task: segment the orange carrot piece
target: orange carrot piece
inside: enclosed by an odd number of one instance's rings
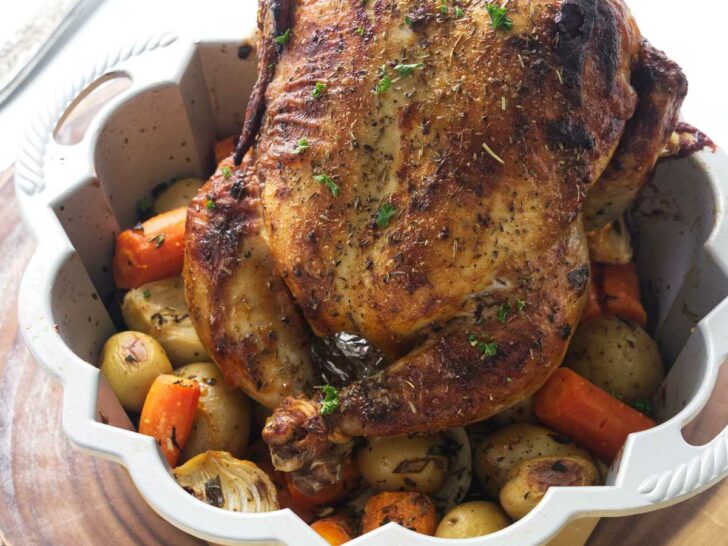
[[[291,480],[288,474],[286,474],[286,480],[291,498],[299,505],[317,507],[319,506],[332,505],[340,501],[349,493],[355,489],[358,484],[360,476],[357,466],[351,460],[347,460],[344,464],[342,472],[342,479],[338,482],[323,488],[314,495],[307,495],[299,490]]]
[[[589,293],[587,303],[581,317],[581,323],[597,318],[603,314],[601,299],[602,265],[592,262],[591,267],[591,280],[589,288]]]
[[[548,426],[561,433],[570,437],[592,451],[606,462],[612,462],[624,444],[629,434],[655,427],[656,423],[645,415],[623,403],[569,369],[560,367],[535,395],[534,410],[537,417]]]
[[[329,543],[330,546],[340,546],[353,539],[353,533],[350,526],[343,516],[333,516],[321,519],[311,524],[311,528]]]
[[[140,419],[139,432],[155,438],[170,466],[175,466],[192,428],[200,395],[200,385],[195,381],[168,374],[163,374],[156,378],[145,400]]]
[[[143,284],[181,274],[183,261],[185,226],[187,209],[183,207],[153,217],[143,223],[140,228],[123,231],[117,238],[115,252],[112,264],[114,280],[117,288],[137,288]]]
[[[220,140],[216,142],[214,147],[215,159],[215,163],[218,164],[222,161],[228,158],[233,154],[237,138],[237,135]]]
[[[391,522],[398,523],[404,527],[419,533],[431,536],[435,534],[438,522],[437,510],[431,499],[425,494],[417,492],[381,492],[371,497],[366,503],[361,522],[361,530],[363,534]]]
[[[647,315],[640,298],[639,280],[634,262],[622,266],[614,265],[605,265],[603,271],[604,310],[606,314],[617,315],[632,320],[645,328],[647,321]]]

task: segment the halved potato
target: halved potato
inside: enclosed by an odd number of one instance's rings
[[[153,210],[157,214],[169,211],[182,207],[187,207],[192,199],[196,196],[204,181],[191,177],[178,180],[172,183],[155,198],[153,204]]]
[[[195,362],[210,360],[196,332],[190,318],[184,294],[184,289],[181,277],[171,277],[158,281],[152,282],[131,290],[125,295],[122,306],[122,315],[128,327],[133,330],[143,332],[155,338],[164,348],[172,364],[176,367]]]
[[[232,389],[225,384],[222,374],[214,363],[197,363],[187,365],[175,371],[175,375],[198,382],[200,389],[200,397],[192,429],[182,452],[182,462],[208,450],[228,452],[237,457],[242,456],[248,444],[252,414],[250,399],[241,391]]]

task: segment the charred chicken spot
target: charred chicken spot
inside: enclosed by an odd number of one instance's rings
[[[582,120],[572,117],[554,121],[548,122],[546,126],[546,135],[550,145],[555,149],[561,147],[568,150],[585,151],[592,151],[595,147],[595,141],[593,136]]]
[[[562,79],[567,90],[566,97],[575,105],[581,105],[582,100],[581,93],[584,65],[587,54],[588,46],[597,17],[596,3],[600,0],[570,0],[562,4],[561,10],[556,19],[557,35],[556,53],[563,66]]]
[[[566,340],[570,337],[572,331],[572,327],[568,324],[564,324],[560,329],[560,335],[561,339]]]
[[[230,194],[234,199],[238,200],[247,195],[247,191],[243,184],[243,180],[236,180],[232,185],[230,189]]]
[[[571,271],[567,275],[567,281],[568,285],[571,289],[576,291],[578,295],[582,295],[586,288],[590,273],[588,265],[585,264]]]

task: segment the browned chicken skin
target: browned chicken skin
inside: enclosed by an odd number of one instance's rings
[[[494,28],[484,1],[462,2],[462,11],[427,0],[262,0],[260,7],[259,75],[236,156],[243,166],[220,168],[189,208],[185,277],[192,317],[201,338],[229,381],[275,411],[263,432],[279,468],[313,475],[311,490],[336,477],[337,453],[345,452],[350,437],[434,431],[487,418],[537,390],[560,364],[582,310],[590,275],[582,212],[585,201],[594,203],[588,223],[598,224],[627,206],[609,195],[611,181],[595,185],[606,169],[621,191],[633,195],[648,175],[673,130],[686,85],[678,68],[645,42],[622,0],[510,0],[506,9],[513,28]],[[308,344],[312,335],[327,336],[341,331],[362,335],[393,361],[384,372],[355,382],[339,391],[340,407],[322,416]],[[654,86],[632,81],[649,64]],[[651,144],[639,155],[634,141]]]

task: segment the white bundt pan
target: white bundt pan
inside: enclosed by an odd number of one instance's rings
[[[38,244],[20,287],[19,313],[23,334],[32,353],[64,386],[63,427],[70,440],[85,451],[123,464],[149,505],[163,517],[190,534],[220,544],[273,544],[325,546],[325,542],[289,510],[251,515],[225,511],[199,502],[176,484],[153,439],[134,432],[125,413],[95,366],[101,345],[115,331],[102,300],[112,289],[110,266],[116,233],[134,223],[135,203],[161,181],[188,175],[205,176],[213,167],[212,145],[215,139],[238,131],[255,75],[255,51],[246,59],[239,46],[254,43],[255,6],[252,2],[247,32],[208,40],[189,40],[171,35],[149,38],[112,53],[58,92],[32,123],[16,165],[17,193],[23,216]],[[699,413],[711,394],[728,347],[728,227],[724,208],[728,186],[728,157],[720,152],[702,152],[690,159],[662,163],[636,211],[638,264],[646,292],[659,312],[655,332],[668,362],[673,362],[656,408],[663,423],[654,429],[631,435],[603,487],[553,488],[533,512],[510,527],[492,535],[460,542],[421,536],[392,523],[352,542],[352,546],[447,545],[582,545],[601,516],[620,516],[653,510],[688,499],[728,475],[728,432],[724,431],[706,446],[694,447],[685,442],[680,430]],[[75,105],[102,82],[126,77],[130,85],[98,109],[80,143],[60,145],[53,131]]]

